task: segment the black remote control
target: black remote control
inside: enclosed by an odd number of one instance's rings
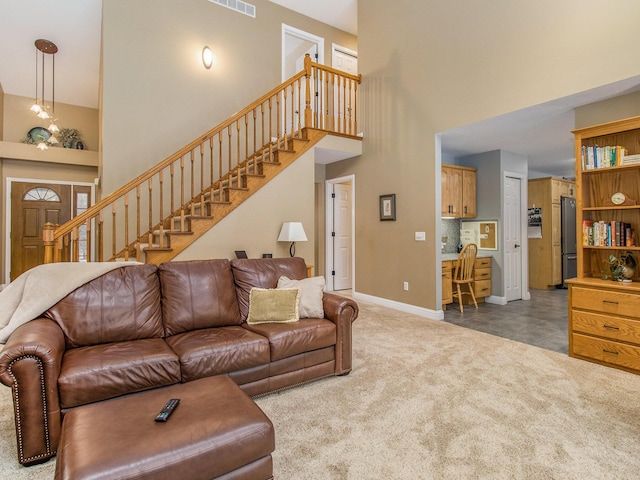
[[[166,422],[171,414],[180,402],[180,399],[175,398],[169,400],[164,407],[160,412],[155,418],[155,422]]]

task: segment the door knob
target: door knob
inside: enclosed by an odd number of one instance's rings
[[[516,248],[520,248],[520,245],[519,244],[515,244],[514,247]]]

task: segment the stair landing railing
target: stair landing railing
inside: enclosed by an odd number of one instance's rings
[[[159,249],[169,248],[166,232],[189,233],[189,218],[206,215],[205,202],[225,202],[225,188],[241,185],[242,175],[260,172],[261,162],[271,161],[275,149],[286,148],[291,138],[301,137],[304,128],[313,128],[344,136],[358,137],[358,87],[362,78],[314,62],[306,55],[303,70],[268,93],[98,202],[63,225],[46,224],[43,234],[45,249],[44,262],[140,260],[142,250],[149,246]]]

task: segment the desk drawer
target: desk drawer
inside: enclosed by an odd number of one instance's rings
[[[603,313],[636,317],[640,314],[640,296],[634,293],[629,293],[621,291],[593,289],[580,286],[573,286],[571,294],[572,298],[572,307],[584,310],[590,310]]]
[[[491,267],[491,257],[485,257],[481,258],[476,258],[474,265],[476,269],[480,268],[484,268]]]
[[[571,314],[573,331],[607,338],[626,342],[640,344],[640,322],[635,320],[614,316],[576,310],[572,310]]]
[[[477,266],[474,270],[474,280],[478,281],[483,280],[491,279],[491,268],[477,268]]]
[[[640,370],[640,348],[638,347],[596,338],[574,333],[572,335],[573,354],[593,359],[599,361],[635,370]]]
[[[474,293],[477,298],[481,298],[486,297],[491,295],[491,279],[486,280],[474,281]]]

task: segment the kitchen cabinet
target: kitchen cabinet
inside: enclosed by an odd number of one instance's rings
[[[529,179],[528,184],[528,208],[540,208],[542,221],[541,230],[541,238],[528,238],[529,264],[529,287],[537,289],[551,289],[562,283],[561,217],[561,197],[575,198],[576,185],[573,181],[552,177]]]
[[[441,194],[442,198],[441,209],[441,216],[451,218],[476,218],[476,188],[477,170],[473,168],[448,165],[442,165],[441,170]]]

